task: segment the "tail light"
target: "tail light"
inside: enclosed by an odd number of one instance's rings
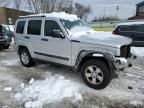
[[[117,34],[113,31],[112,34],[115,35]]]

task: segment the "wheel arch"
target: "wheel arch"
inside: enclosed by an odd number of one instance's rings
[[[22,49],[27,49],[27,50],[29,49],[25,46],[21,45],[18,46],[18,51],[17,51],[19,55]]]
[[[90,51],[81,51],[78,56],[75,64],[75,68],[79,73],[81,68],[81,67],[83,64],[84,63],[88,60],[92,59],[99,60],[103,61],[107,66],[110,72],[112,78],[114,78],[118,76],[116,75],[114,66],[109,57],[105,56],[107,55],[102,52]]]

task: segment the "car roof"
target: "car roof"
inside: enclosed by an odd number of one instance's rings
[[[136,21],[134,22],[129,22],[119,23],[118,26],[125,25],[135,25],[140,24],[144,24],[144,21]]]
[[[38,14],[29,15],[25,16],[20,16],[19,19],[28,18],[41,17],[54,18],[63,19],[72,21],[76,20],[80,20],[76,15],[70,14],[63,12],[54,12],[50,13]]]

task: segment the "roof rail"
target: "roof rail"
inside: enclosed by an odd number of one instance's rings
[[[29,18],[33,18],[42,17],[47,17],[44,15],[40,15],[34,16],[31,15],[27,16],[21,16],[17,19]]]

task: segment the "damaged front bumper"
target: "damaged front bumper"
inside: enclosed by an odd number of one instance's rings
[[[114,65],[116,69],[120,70],[125,68],[132,67],[132,64],[125,58],[119,57],[115,57],[115,60]]]

